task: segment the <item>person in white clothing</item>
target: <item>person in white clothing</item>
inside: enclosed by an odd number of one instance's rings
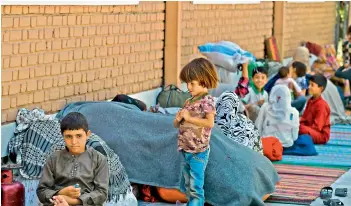
[[[290,92],[288,87],[284,85],[275,85],[270,94],[268,103],[263,104],[261,108],[258,116],[256,120],[255,124],[262,138],[270,136],[273,136],[279,139],[283,147],[289,147],[293,145],[294,141],[298,138],[299,124],[299,112],[295,108],[291,106],[291,97]]]

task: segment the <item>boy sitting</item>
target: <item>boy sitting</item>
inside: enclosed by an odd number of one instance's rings
[[[326,87],[327,83],[327,79],[321,74],[317,74],[312,76],[309,82],[309,93],[312,97],[308,100],[306,108],[300,120],[299,134],[307,134],[311,136],[314,143],[317,144],[325,144],[329,140],[330,132],[330,109],[328,103],[323,99],[321,95]]]
[[[268,71],[263,67],[258,67],[253,70],[252,76],[253,78],[253,85],[249,88],[249,92],[242,100],[243,103],[246,104],[245,107],[247,109],[249,118],[250,118],[254,123],[258,115],[260,107],[266,102],[268,101],[268,95],[266,91],[264,89],[265,84],[267,83],[268,75]]]
[[[81,114],[76,112],[72,112],[62,119],[61,124],[61,131],[66,145],[66,149],[53,153],[48,159],[44,168],[37,190],[39,201],[45,205],[52,205],[51,202],[55,202],[57,196],[61,196],[70,205],[81,205],[85,206],[92,205],[96,206],[103,205],[107,198],[109,175],[109,169],[105,156],[92,148],[86,148],[86,142],[91,132],[88,128],[88,124],[86,118]]]

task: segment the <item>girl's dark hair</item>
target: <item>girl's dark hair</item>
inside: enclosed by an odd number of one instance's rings
[[[279,69],[279,74],[281,78],[284,78],[288,76],[289,72],[289,68],[284,66]]]
[[[80,113],[76,112],[72,112],[68,114],[61,120],[60,125],[62,135],[66,130],[77,130],[82,129],[86,132],[90,131],[89,130],[88,127],[88,123],[86,118]]]
[[[180,80],[184,82],[188,83],[192,81],[198,81],[200,85],[204,87],[209,89],[214,88],[216,88],[218,83],[218,77],[215,66],[208,60],[204,58],[198,58],[193,60],[186,65],[185,65],[180,74]]]
[[[305,64],[297,61],[295,62],[293,62],[292,65],[293,68],[296,69],[296,73],[297,77],[302,77],[306,75],[306,71],[307,69]]]

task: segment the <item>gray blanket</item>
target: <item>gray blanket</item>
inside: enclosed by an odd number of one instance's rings
[[[335,85],[329,80],[328,80],[326,88],[322,94],[322,96],[327,102],[330,107],[331,114],[330,116],[330,120],[332,125],[337,124],[351,124],[351,116],[346,115],[344,106],[338,91]]]
[[[118,154],[122,163],[125,167],[129,178],[131,182],[169,188],[180,188],[183,157],[181,153],[177,152],[177,129],[173,128],[172,122],[175,117],[165,115],[146,112],[142,112],[133,106],[115,102],[77,102],[66,106],[56,117],[61,118],[70,112],[77,111],[86,116],[91,130],[105,140],[108,145]],[[265,194],[274,192],[275,185],[278,181],[278,175],[272,164],[267,158],[256,152],[241,145],[226,137],[219,128],[215,127],[212,131],[211,140],[211,151],[205,177],[205,192],[206,202],[211,204],[224,206],[229,205],[236,205],[240,206],[245,205],[264,205],[262,198]]]

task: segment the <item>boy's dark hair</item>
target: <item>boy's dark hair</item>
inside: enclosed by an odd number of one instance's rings
[[[184,82],[188,83],[192,81],[198,81],[200,85],[208,89],[215,88],[217,87],[218,81],[218,77],[216,69],[214,65],[208,60],[204,58],[198,58],[193,60],[186,65],[185,65],[180,74],[180,80]]]
[[[60,125],[62,135],[66,130],[76,130],[83,129],[86,133],[89,131],[88,127],[88,123],[86,118],[80,113],[76,112],[72,112],[68,114],[61,120]]]
[[[265,74],[268,78],[268,69],[267,71],[266,67],[257,67],[253,70],[252,75],[253,78],[256,74],[260,73],[262,73]]]
[[[327,80],[325,76],[321,74],[316,74],[314,75],[310,78],[310,82],[311,81],[315,83],[320,87],[323,87],[322,93],[325,89],[327,84]]]
[[[288,76],[289,72],[289,68],[284,66],[279,69],[279,74],[281,78],[284,78]]]
[[[292,67],[296,69],[296,73],[297,77],[302,77],[306,75],[306,72],[307,68],[305,64],[297,61],[296,61],[292,63]]]
[[[350,25],[347,30],[347,34],[351,34],[351,25]]]

